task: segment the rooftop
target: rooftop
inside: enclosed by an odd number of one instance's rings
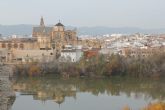
[[[65,26],[63,24],[59,22],[60,23],[58,23],[54,26]]]

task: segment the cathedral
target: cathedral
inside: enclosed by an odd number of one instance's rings
[[[74,30],[65,30],[65,26],[60,22],[55,25],[51,27],[45,26],[44,20],[42,16],[40,22],[40,25],[36,27],[33,27],[33,32],[32,34],[33,38],[37,38],[38,43],[40,43],[40,49],[56,49],[57,52],[60,52],[65,46],[66,45],[73,45],[73,46],[77,45],[77,38],[76,31]]]
[[[26,60],[27,58],[30,59],[35,59],[39,60],[46,56],[49,58],[54,56],[57,58],[60,56],[61,52],[65,47],[65,45],[72,45],[73,47],[77,45],[78,39],[77,35],[76,30],[66,30],[64,25],[60,22],[55,25],[51,27],[45,25],[43,17],[41,17],[40,24],[39,26],[33,27],[32,37],[14,38],[10,38],[2,40],[0,40],[0,61],[3,60],[7,61],[5,62],[12,61],[18,60],[18,59],[22,61],[23,59]]]

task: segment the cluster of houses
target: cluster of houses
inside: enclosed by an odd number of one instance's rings
[[[147,57],[164,52],[165,52],[165,36],[164,34],[160,35],[148,35],[136,33],[137,34],[127,35],[118,34],[114,35],[108,35],[101,37],[100,38],[101,42],[103,42],[102,45],[101,53],[106,54],[117,54],[122,55],[126,57],[136,57],[134,58],[141,57]]]

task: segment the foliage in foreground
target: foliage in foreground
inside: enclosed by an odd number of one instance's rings
[[[148,107],[147,107],[142,110],[165,110],[165,103],[160,102],[160,103],[149,104]]]
[[[165,103],[161,102],[157,103],[154,103],[150,104],[146,107],[141,109],[142,110],[165,110]],[[122,109],[123,110],[133,110],[129,107],[127,106]]]

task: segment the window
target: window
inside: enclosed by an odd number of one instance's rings
[[[2,45],[2,48],[6,48],[6,44],[4,42]]]
[[[18,48],[18,44],[14,44],[14,47],[15,49]]]
[[[22,58],[17,58],[17,61],[22,61]]]
[[[20,48],[23,49],[24,48],[24,44],[20,44]]]
[[[12,46],[9,42],[8,47],[10,50]]]

